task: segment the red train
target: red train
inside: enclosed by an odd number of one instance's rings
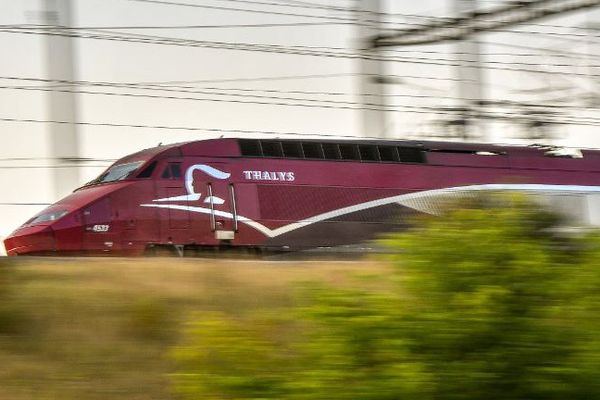
[[[506,146],[437,142],[354,140],[350,141],[247,139],[214,139],[151,148],[125,157],[117,161],[97,178],[27,221],[4,241],[8,255],[139,255],[158,250],[189,254],[207,249],[229,249],[233,248],[291,250],[358,243],[374,237],[381,232],[404,228],[405,215],[417,212],[436,213],[440,198],[480,190],[525,190],[567,212],[578,224],[600,224],[600,151],[586,150],[578,152],[555,148]]]

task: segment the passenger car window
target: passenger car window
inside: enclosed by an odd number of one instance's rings
[[[284,142],[282,143],[283,147],[284,155],[287,158],[303,158],[303,154],[301,144],[296,142]]]
[[[138,174],[137,178],[147,178],[151,177],[156,166],[157,162],[155,161],[154,161],[147,167]]]
[[[341,158],[339,147],[337,144],[333,143],[323,143],[322,147],[323,147],[324,154],[326,159],[332,160],[336,160]]]
[[[305,158],[310,159],[323,159],[324,157],[323,151],[322,147],[320,143],[308,142],[304,142],[303,144],[302,142],[302,147],[304,154]]]
[[[181,167],[180,163],[168,163],[166,167],[165,167],[161,176],[162,179],[176,179],[181,177]]]
[[[379,153],[380,155],[381,161],[386,162],[399,162],[400,160],[397,147],[393,146],[378,146]]]
[[[400,158],[400,162],[407,163],[426,163],[425,155],[424,151],[420,149],[416,148],[402,147],[398,147],[398,151]]]
[[[263,156],[268,157],[276,157],[274,158],[282,157],[283,155],[282,147],[280,142],[276,141],[261,141],[262,150],[263,152]]]
[[[360,160],[360,156],[359,155],[357,146],[353,144],[340,144],[339,147],[341,155],[341,158],[345,160]]]
[[[262,156],[262,152],[261,147],[259,140],[245,139],[240,139],[239,142],[241,153],[244,156],[253,156],[258,157]]]
[[[377,150],[377,146],[371,145],[359,145],[359,149],[360,155],[362,161],[372,161],[376,162],[380,160],[378,151]]]

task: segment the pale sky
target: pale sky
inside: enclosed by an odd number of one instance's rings
[[[79,122],[269,132],[369,136],[373,134],[361,132],[359,111],[331,107],[359,107],[357,77],[351,75],[360,71],[358,63],[352,59],[150,44],[88,39],[74,39],[77,51],[77,80],[100,82],[178,82],[179,89],[204,93],[163,92],[105,87],[81,89],[105,92],[165,96],[192,97],[203,100],[189,100],[78,94]],[[513,28],[527,33],[497,33],[481,35],[483,60],[495,69],[484,69],[484,95],[489,99],[540,103],[554,98],[571,107],[561,109],[563,120],[599,118],[596,111],[582,108],[585,93],[597,93],[593,78],[600,63],[597,32],[579,29],[600,20],[600,12],[575,13]],[[187,7],[129,0],[75,0],[74,27],[105,27],[267,24],[333,22],[299,15],[333,17],[339,22],[353,14],[317,8],[323,6],[350,7],[359,2],[354,0],[164,0],[170,2],[208,6],[213,8]],[[399,112],[388,113],[388,129],[398,138],[411,138],[440,133],[444,115],[421,111],[456,105],[456,88],[453,68],[439,64],[452,62],[454,56],[450,44],[397,49],[387,54],[399,60],[386,63],[386,72],[395,76],[395,84],[386,85],[387,103],[398,107]],[[49,170],[42,167],[50,165],[47,124],[0,121],[0,185],[0,237],[5,236],[43,207],[5,204],[10,203],[53,203]],[[41,86],[38,82],[9,80],[5,78],[46,78],[45,36],[0,32],[0,43],[4,56],[0,68],[0,119],[48,120],[46,92],[5,88],[9,86]],[[239,28],[118,30],[122,32],[209,41],[307,47],[309,51],[353,51],[359,32],[349,24]],[[158,144],[221,136],[217,132],[123,127],[82,126],[79,131],[81,142],[80,156],[97,159],[113,159]],[[391,22],[416,24],[429,22],[420,16],[442,17],[452,15],[452,2],[445,0],[388,0],[385,4]],[[0,0],[0,25],[40,24],[39,13],[43,0]],[[595,126],[561,125],[556,128],[561,135],[556,144],[578,147],[600,147]],[[486,124],[489,140],[512,143],[520,130],[515,124],[499,123]],[[93,162],[89,168],[81,168],[81,184],[99,174],[107,162]],[[238,103],[239,101],[295,103],[291,106]],[[233,11],[222,8],[266,11],[276,14]],[[483,6],[492,7],[504,2],[480,0]],[[321,76],[301,79],[271,79],[307,75]],[[330,107],[299,107],[297,103],[313,105]],[[507,68],[531,71],[506,72]],[[543,70],[551,73],[537,73],[530,70]],[[552,87],[554,92],[539,92]],[[313,100],[330,100],[328,104]]]

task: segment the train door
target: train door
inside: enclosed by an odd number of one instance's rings
[[[194,230],[210,242],[215,239],[229,241],[234,239],[238,228],[236,195],[235,188],[230,182],[229,165],[221,163],[211,163],[209,164],[196,164],[189,167],[186,172],[186,182],[187,192],[197,199],[194,203],[206,218],[196,219],[199,225],[194,224]],[[204,237],[204,233],[210,234]]]
[[[170,242],[182,242],[187,241],[188,234],[190,227],[190,213],[188,207],[188,202],[178,200],[185,196],[181,163],[177,161],[167,161],[162,165],[162,169],[156,179],[156,193],[158,201],[169,205],[169,207],[159,208],[160,231],[162,240]]]
[[[209,180],[206,187],[207,197],[205,201],[211,209],[210,218],[210,227],[214,234],[215,239],[220,240],[234,240],[238,230],[238,208],[236,192],[236,188],[234,184],[221,180]]]

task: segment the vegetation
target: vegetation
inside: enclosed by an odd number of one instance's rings
[[[464,204],[441,217],[419,219],[411,231],[386,237],[382,243],[398,251],[382,262],[309,264],[186,260],[78,260],[0,259],[0,400],[43,399],[229,399],[338,400],[422,399],[426,400],[499,399],[589,399],[600,395],[600,233],[569,235],[560,233],[555,216],[542,212],[522,198],[493,197]]]
[[[381,269],[381,265],[355,266],[334,263],[324,266],[310,263],[306,269],[295,263],[278,263],[276,269],[270,264],[228,261],[187,259],[128,260],[108,259],[66,260],[30,258],[0,259],[0,400],[59,399],[63,400],[156,399],[165,400],[178,398],[172,389],[170,375],[174,372],[170,349],[177,344],[184,322],[200,310],[204,313],[221,312],[229,315],[246,314],[258,310],[292,306],[291,287],[302,280],[331,281],[348,269]]]
[[[185,398],[246,399],[433,399],[437,400],[512,399],[573,399],[594,398],[600,396],[600,321],[597,315],[600,304],[600,238],[596,235],[569,237],[557,233],[557,218],[521,198],[494,197],[471,201],[439,218],[422,219],[411,232],[389,236],[384,244],[402,251],[392,258],[392,271],[360,277],[353,281],[306,285],[297,295],[294,307],[281,310],[269,308],[244,315],[223,313],[199,313],[188,324],[185,336],[172,354],[179,371],[172,376],[176,387]]]

